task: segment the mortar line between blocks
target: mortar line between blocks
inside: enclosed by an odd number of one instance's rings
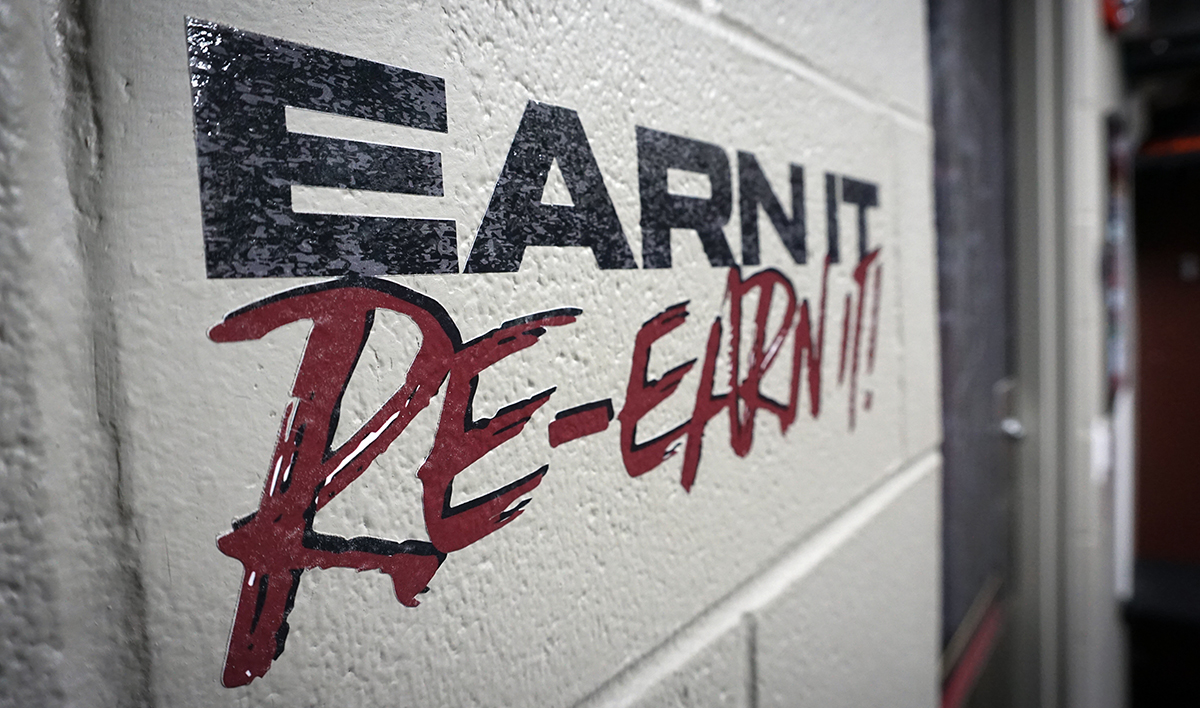
[[[805,577],[914,485],[937,470],[941,463],[941,455],[936,447],[918,456],[829,517],[768,567],[748,579],[730,593],[706,609],[649,651],[620,670],[577,703],[576,708],[631,706],[652,688],[682,668],[705,648],[744,621],[745,615],[761,610],[795,583]]]
[[[756,615],[746,612],[743,616],[747,632],[746,653],[747,666],[746,689],[747,708],[759,708],[758,636],[758,625]]]
[[[803,59],[777,46],[772,42],[731,19],[706,15],[678,4],[672,0],[641,0],[645,4],[690,26],[718,38],[750,55],[772,64],[801,78],[861,108],[891,116],[896,122],[904,124],[910,129],[929,135],[933,131],[927,120],[907,110],[872,96],[863,89],[845,84]]]

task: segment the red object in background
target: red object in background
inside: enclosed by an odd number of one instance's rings
[[[988,661],[996,645],[1004,626],[1004,614],[1002,606],[996,602],[988,610],[954,670],[943,684],[941,708],[959,708],[965,704],[980,676],[987,667]]]
[[[1106,24],[1110,32],[1118,32],[1131,22],[1135,18],[1137,0],[1103,0],[1103,12]]]
[[[1139,559],[1200,565],[1200,474],[1197,467],[1197,444],[1200,439],[1200,418],[1195,407],[1200,397],[1200,373],[1196,372],[1200,354],[1200,267],[1200,207],[1194,196],[1200,187],[1200,175],[1192,168],[1188,170],[1144,170],[1137,175],[1137,196],[1138,373],[1136,529],[1136,554]]]
[[[1172,155],[1182,155],[1200,152],[1200,135],[1186,135],[1173,137],[1148,140],[1141,148],[1141,154],[1150,157],[1156,157]]]

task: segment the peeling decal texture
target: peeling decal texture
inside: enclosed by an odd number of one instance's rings
[[[187,27],[207,273],[212,278],[327,276],[355,273],[362,275],[458,272],[454,221],[295,213],[291,207],[291,185],[338,187],[429,196],[443,195],[441,154],[434,152],[288,132],[285,121],[286,105],[443,133],[447,131],[445,84],[440,78],[272,38],[190,18]]]

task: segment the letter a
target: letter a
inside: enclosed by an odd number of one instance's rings
[[[478,232],[465,268],[468,273],[518,271],[526,246],[583,246],[591,249],[600,269],[628,269],[637,267],[577,113],[569,109],[531,101],[526,108]],[[573,203],[569,206],[542,203],[541,199],[550,168],[557,161]]]

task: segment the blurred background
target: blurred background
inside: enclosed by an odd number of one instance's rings
[[[929,6],[945,439],[942,673],[944,706],[1074,705],[1200,706],[1200,416],[1197,412],[1200,355],[1200,2],[1181,0],[1042,2],[1035,0],[931,0]]]

